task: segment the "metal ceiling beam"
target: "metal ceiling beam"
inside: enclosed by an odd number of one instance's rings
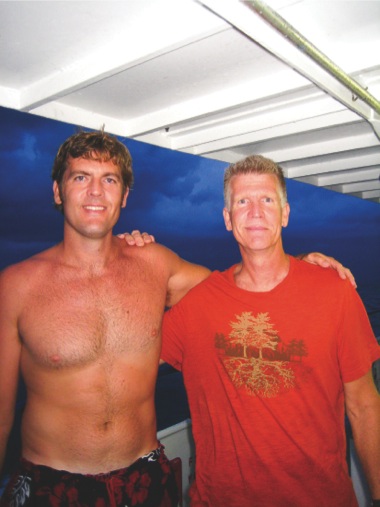
[[[316,48],[304,37],[265,3],[259,0],[248,0],[244,2],[238,2],[231,0],[198,0],[198,1],[259,44],[296,70],[330,95],[371,123],[376,135],[380,139],[380,102],[345,73],[326,56]],[[247,16],[248,11],[254,12],[258,17]]]
[[[344,193],[350,193],[368,191],[380,190],[380,182],[377,180],[365,180],[365,181],[343,184],[336,184],[326,186],[326,188]]]
[[[302,35],[282,17],[270,7],[261,0],[248,0],[255,11],[295,45],[299,49],[307,54],[323,68],[337,79],[341,83],[345,86],[353,93],[354,97],[358,97],[371,107],[376,112],[380,115],[380,102],[357,82],[348,75],[337,65]]]
[[[204,128],[200,127],[195,133],[185,134],[173,139],[173,149],[187,151],[200,155],[210,154],[225,149],[270,141],[275,138],[277,142],[280,138],[303,133],[307,130],[317,130],[343,124],[349,122],[354,123],[357,118],[352,112],[340,111],[324,112],[317,116],[303,112],[297,116],[295,111],[287,109],[287,118],[283,119],[281,112],[262,115],[252,116],[243,121],[235,122],[226,122],[219,126]],[[301,156],[301,148],[299,144],[297,149]]]
[[[361,150],[361,153],[348,153],[344,156],[337,157],[333,155],[324,156],[315,158],[306,162],[296,163],[281,162],[286,177],[291,178],[305,177],[306,176],[323,174],[345,170],[355,169],[358,165],[358,161],[360,158],[360,164],[367,167],[372,166],[378,166],[380,163],[380,155],[379,150],[370,149]]]
[[[326,174],[320,174],[298,178],[300,181],[318,186],[324,186],[342,184],[346,183],[372,180],[379,181],[380,175],[380,166],[374,166],[352,170],[333,172]]]

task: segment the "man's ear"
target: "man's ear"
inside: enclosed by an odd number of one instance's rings
[[[127,200],[129,193],[129,187],[127,187],[124,193],[121,205],[121,209],[122,208],[126,207]]]
[[[59,205],[63,204],[59,189],[59,186],[57,182],[55,180],[53,183],[53,190],[54,200],[55,204]]]
[[[232,226],[230,216],[229,210],[228,212],[227,208],[223,208],[223,215],[225,224],[227,231],[232,231]]]
[[[287,227],[289,220],[290,211],[290,207],[289,203],[286,203],[283,208],[282,211],[282,227]]]

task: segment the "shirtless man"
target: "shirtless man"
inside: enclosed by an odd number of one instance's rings
[[[142,250],[112,236],[112,229],[126,203],[133,176],[130,155],[123,145],[106,134],[82,132],[67,140],[59,150],[53,169],[54,201],[64,212],[64,242],[3,271],[0,284],[0,456],[2,465],[13,418],[20,370],[27,388],[27,400],[22,426],[22,465],[8,487],[7,495],[17,494],[18,505],[58,505],[56,496],[64,503],[67,497],[80,503],[74,505],[115,505],[115,500],[108,499],[112,487],[117,505],[135,505],[137,498],[143,506],[176,505],[175,495],[168,501],[173,485],[166,458],[157,442],[154,393],[161,343],[160,328],[165,305],[173,305],[189,288],[210,274],[206,268],[188,263],[161,245],[153,244]],[[97,476],[111,471],[118,471],[106,476],[87,478],[83,474]],[[10,499],[6,496],[1,505],[10,505]],[[148,459],[138,459],[155,451]],[[69,471],[71,475],[56,471]]]
[[[5,269],[0,278],[0,469],[3,462],[8,438],[13,422],[19,373],[24,379],[27,390],[27,400],[22,423],[22,458],[18,469],[9,482],[0,505],[35,506],[55,505],[96,506],[121,505],[158,506],[177,505],[170,467],[156,436],[154,392],[161,347],[161,323],[165,306],[172,306],[193,286],[208,276],[209,270],[185,261],[163,246],[155,243],[141,249],[113,236],[112,230],[118,219],[121,208],[125,207],[133,179],[130,154],[124,145],[106,134],[81,132],[69,138],[59,150],[52,169],[54,201],[64,214],[64,237],[63,242],[25,261]],[[338,269],[342,266],[332,259],[326,258]]]

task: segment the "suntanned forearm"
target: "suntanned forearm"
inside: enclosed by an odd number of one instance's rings
[[[352,428],[355,446],[358,455],[362,466],[373,498],[380,499],[380,408],[379,401],[375,406],[371,406],[363,410],[361,414],[349,417]]]
[[[355,446],[357,452],[361,463],[373,498],[380,499],[380,396],[375,386],[372,376],[372,372],[370,371],[360,379],[349,383],[344,384],[347,414],[349,418],[352,430]]]

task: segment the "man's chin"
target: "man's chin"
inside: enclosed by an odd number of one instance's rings
[[[112,235],[112,229],[107,230],[96,228],[89,228],[82,232],[83,236],[87,237],[89,239],[102,239],[104,238],[111,233]]]

